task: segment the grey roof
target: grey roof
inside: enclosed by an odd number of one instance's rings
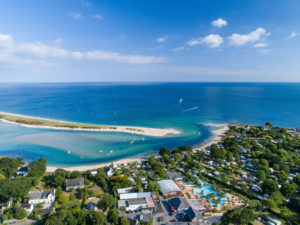
[[[162,181],[158,181],[158,183],[160,186],[160,190],[161,190],[163,194],[165,194],[169,192],[177,192],[181,191],[181,190],[173,180],[160,180]]]
[[[97,203],[96,205],[94,202],[89,202],[85,207],[85,208],[90,210],[94,210],[98,209]]]
[[[140,215],[139,216],[139,220],[141,220],[145,222],[152,222],[152,213],[144,213]]]
[[[48,214],[52,212],[53,210],[54,212],[54,208],[52,207],[50,208],[46,208],[37,210],[37,214]]]
[[[66,182],[66,186],[67,188],[72,187],[77,187],[84,186],[84,178],[80,177],[82,178],[74,179],[67,179]]]
[[[127,188],[123,188],[117,189],[118,194],[123,194],[128,193],[134,188],[132,187],[125,187]]]
[[[30,209],[32,205],[27,203],[23,203],[22,202],[21,207],[25,209]]]
[[[29,192],[29,196],[28,198],[29,200],[42,199],[47,199],[49,194],[55,195],[55,189],[49,189],[51,190],[41,191],[35,191]]]
[[[182,179],[183,177],[184,176],[180,173],[169,173],[168,175],[168,179]]]
[[[206,210],[206,209],[201,203],[198,199],[187,199],[187,201],[191,207],[195,210],[201,210],[199,211],[203,210],[202,211]]]
[[[180,198],[176,197],[178,198],[173,198],[169,200],[169,203],[174,207],[175,207],[176,210],[181,209],[188,209],[190,206],[187,201],[187,200],[183,198]]]
[[[136,198],[134,199],[128,199],[127,201],[129,206],[132,205],[139,205],[146,204],[147,203],[145,198]]]
[[[199,220],[203,219],[203,217],[201,213],[197,210],[192,209],[194,208],[189,207],[186,213],[187,213],[188,218],[192,221],[195,219],[193,218],[197,218],[197,220]]]
[[[137,192],[133,193],[130,193],[120,194],[120,200],[124,199],[125,200],[129,199],[142,198],[150,198],[152,197],[152,193],[150,192]]]

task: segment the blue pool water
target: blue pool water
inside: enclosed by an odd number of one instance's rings
[[[198,181],[200,182],[202,187],[194,189],[194,193],[198,194],[200,197],[205,198],[205,196],[209,195],[214,193],[216,198],[219,198],[220,194],[213,189],[209,184],[200,180]],[[221,202],[216,206],[223,206],[225,202],[226,198],[227,199],[229,198],[225,195],[221,198]],[[213,207],[215,204],[210,198],[209,201]]]
[[[300,84],[227,83],[145,83],[141,84],[111,83],[54,83],[52,84],[0,84],[0,111],[68,121],[96,124],[142,126],[164,128],[174,128],[182,131],[181,135],[156,138],[129,134],[104,132],[87,132],[62,131],[26,128],[10,124],[0,123],[0,155],[15,156],[23,156],[27,161],[46,156],[48,164],[55,165],[68,166],[94,164],[111,161],[123,158],[153,153],[163,146],[174,148],[181,145],[195,145],[206,140],[211,137],[210,128],[205,123],[240,123],[261,125],[270,120],[273,124],[292,128],[300,126]],[[130,144],[131,139],[135,140],[134,144]]]

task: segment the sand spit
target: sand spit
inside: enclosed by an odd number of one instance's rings
[[[88,124],[68,122],[42,118],[26,116],[8,113],[0,112],[0,121],[17,125],[29,128],[47,129],[62,130],[82,131],[97,132],[118,132],[135,134],[140,135],[157,137],[161,137],[169,135],[177,135],[181,133],[180,131],[172,128],[161,129],[161,128],[138,127],[132,126],[120,126],[100,125]]]

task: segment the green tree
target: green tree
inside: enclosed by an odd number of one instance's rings
[[[129,225],[130,224],[126,216],[123,216],[121,219],[121,225]]]
[[[149,164],[152,166],[154,166],[155,165],[157,161],[155,157],[153,156],[151,156],[149,160]]]
[[[277,192],[273,192],[270,196],[270,200],[271,199],[279,206],[283,204],[284,198],[280,192],[279,191],[275,191]]]
[[[270,195],[271,194],[276,191],[278,191],[279,187],[278,189],[278,182],[271,179],[267,179],[267,181],[266,179],[262,185],[262,188],[263,192]]]
[[[287,180],[288,176],[283,170],[281,170],[278,175],[278,178],[280,182],[282,182]]]
[[[39,177],[43,176],[46,171],[46,166],[47,162],[45,158],[42,158],[37,161],[33,161],[29,163],[28,167],[29,171],[29,175],[27,176],[34,177]]]
[[[97,211],[93,211],[91,214],[91,219],[92,225],[103,225],[107,224],[107,220],[105,214],[103,212]]]
[[[109,220],[115,224],[116,224],[118,223],[119,213],[117,209],[115,208],[114,208],[110,210],[108,214],[108,216]]]
[[[156,193],[158,193],[160,190],[160,185],[155,181],[148,181],[148,188],[151,192]]]
[[[159,152],[159,153],[161,156],[165,154],[170,155],[171,153],[169,149],[164,147],[162,147]]]
[[[285,219],[289,219],[293,214],[291,210],[290,210],[285,206],[284,205],[281,209],[280,214],[281,217]]]
[[[115,202],[115,200],[113,196],[109,194],[104,194],[103,197],[98,203],[99,208],[104,209],[102,210],[106,210],[106,209],[111,207],[114,206]]]
[[[182,155],[179,153],[175,153],[174,156],[175,161],[179,162],[182,161]]]
[[[72,171],[70,175],[70,179],[75,179],[80,177],[81,175],[79,171]]]
[[[283,195],[287,197],[289,197],[293,195],[296,191],[296,185],[287,183],[283,183],[280,190]]]
[[[257,177],[258,179],[263,181],[264,179],[265,181],[266,177],[265,171],[260,169],[260,170],[257,171]]]

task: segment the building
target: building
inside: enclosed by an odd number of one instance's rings
[[[55,196],[56,190],[54,189],[49,189],[51,190],[43,191],[33,191],[29,192],[28,203],[31,204],[35,205],[41,203],[53,203],[55,200]]]
[[[201,212],[194,209],[191,207],[190,206],[186,212],[186,216],[188,220],[192,222],[196,222],[203,221],[204,219],[201,213],[199,213]]]
[[[168,179],[171,179],[169,180],[173,179],[177,181],[178,180],[182,180],[183,179],[183,175],[180,173],[169,173],[168,175]]]
[[[152,193],[150,192],[135,192],[133,193],[128,193],[120,194],[120,198],[118,199],[123,200],[131,199],[142,198],[152,198]]]
[[[183,213],[189,209],[190,207],[190,206],[186,199],[182,198],[181,198],[175,197],[177,198],[173,198],[168,201],[169,205],[170,205],[171,211],[178,213]]]
[[[112,177],[115,173],[115,172],[112,168],[108,167],[104,170],[104,171],[108,177]]]
[[[96,210],[97,212],[98,208],[98,203],[100,199],[101,198],[95,197],[89,197],[88,199],[87,197],[85,208],[89,210]]]
[[[87,209],[91,211],[95,210],[96,212],[98,209],[98,205],[93,202],[89,202],[85,207]]]
[[[202,212],[206,211],[207,210],[201,203],[198,199],[187,199],[188,204],[195,210]]]
[[[123,188],[117,189],[117,191],[119,195],[122,194],[130,193],[132,191],[133,187],[126,187],[128,188]]]
[[[132,198],[134,199],[119,200],[118,203],[118,207],[121,211],[123,207],[124,209],[125,207],[126,212],[138,212],[140,211],[145,213],[149,213],[155,211],[155,204],[153,198]]]
[[[27,176],[28,174],[28,167],[19,167],[17,171],[17,176]]]
[[[160,184],[160,189],[164,196],[169,195],[177,195],[181,193],[181,190],[173,180],[160,180],[162,181],[158,181],[159,186]]]
[[[67,179],[66,182],[66,191],[68,191],[68,190],[73,188],[74,189],[80,188],[84,188],[84,178],[80,177],[82,178],[74,179]]]
[[[24,203],[20,205],[27,213],[27,215],[29,215],[33,212],[34,208],[34,206],[32,204]]]
[[[37,210],[37,214],[42,215],[50,214],[50,213],[54,211],[54,208],[52,207],[48,208],[45,208]]]

